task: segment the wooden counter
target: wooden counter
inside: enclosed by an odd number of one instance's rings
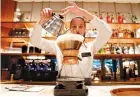
[[[18,97],[23,96],[21,97],[26,96],[36,96],[34,97],[39,96],[54,96],[53,91],[54,91],[54,87],[56,86],[52,85],[29,85],[13,84],[1,84],[0,95],[0,97],[7,96],[5,97],[10,96],[10,97],[13,96],[20,96]],[[121,88],[139,88],[140,86],[140,85],[116,85],[112,86],[112,85],[110,86],[86,86],[88,89],[88,96],[95,96],[93,97],[102,96],[111,96],[110,90],[111,91],[112,89]],[[33,91],[10,91],[6,88],[11,87],[17,87],[20,86],[31,86],[32,88],[31,90]],[[40,88],[38,89],[42,88],[41,90],[37,91],[35,91],[36,89]],[[135,96],[134,94],[133,96]]]
[[[129,81],[93,81],[92,84],[94,86],[103,86],[118,85],[140,85],[140,80],[138,81],[131,81],[127,80]],[[6,80],[2,80],[4,81],[0,81],[0,84],[21,84],[36,85],[56,85],[56,81],[45,81],[47,82],[39,81],[26,81],[18,80],[20,81],[16,80],[12,81]]]

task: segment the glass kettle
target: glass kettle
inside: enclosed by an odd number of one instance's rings
[[[52,13],[52,18],[41,25],[45,30],[55,36],[59,36],[59,35],[63,34],[64,21],[63,20],[64,17],[60,15],[56,15],[55,13]]]

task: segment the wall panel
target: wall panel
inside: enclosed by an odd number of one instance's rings
[[[40,2],[41,3],[37,2],[35,3],[33,3],[32,14],[31,21],[38,21],[40,18],[40,14],[42,7],[42,3]]]
[[[16,5],[16,2],[12,0],[1,0],[1,21],[13,21],[14,13]]]
[[[132,12],[132,13],[136,15],[138,19],[137,21],[140,22],[140,4],[131,4]]]

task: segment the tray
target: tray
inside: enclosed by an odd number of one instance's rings
[[[112,96],[140,96],[140,88],[116,88],[118,89],[114,89],[110,91],[110,92]]]

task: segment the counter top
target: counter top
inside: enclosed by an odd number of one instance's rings
[[[34,85],[18,84],[0,84],[1,87],[0,92],[0,96],[23,96],[21,97],[26,96],[54,96],[53,94],[53,90],[55,86],[56,85]],[[111,90],[117,88],[139,88],[140,86],[140,85],[115,85],[111,86],[87,86],[88,90],[89,90],[88,95],[89,96],[95,96],[93,97],[102,96],[111,96],[110,91]],[[7,89],[5,88],[8,87],[17,87],[20,86],[29,86],[27,87],[31,86],[33,88],[29,90],[32,90],[30,91],[10,91]],[[36,90],[37,88],[37,92]]]
[[[1,82],[0,80],[0,84],[21,84],[36,85],[55,85],[56,83],[56,81],[30,81],[16,80],[11,81],[9,80],[2,80]],[[94,86],[101,86],[116,85],[140,85],[140,81],[93,81],[92,84]]]

